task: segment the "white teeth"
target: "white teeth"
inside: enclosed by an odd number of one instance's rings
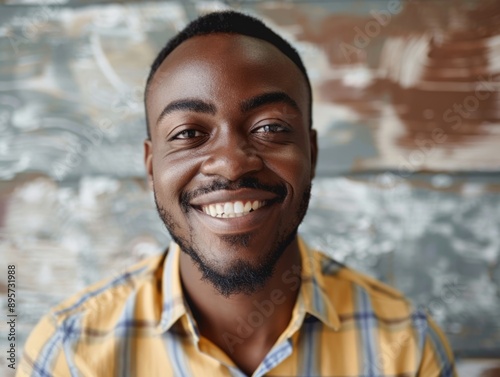
[[[233,203],[229,202],[226,202],[224,205],[224,213],[228,215],[233,214],[234,214],[234,208]]]
[[[243,203],[240,201],[238,201],[234,203],[234,213],[239,214],[239,213],[243,213],[244,207]]]
[[[209,208],[209,212],[206,214],[210,214],[213,217],[215,217],[217,214],[216,206],[214,205],[209,205],[208,208]]]
[[[245,204],[243,211],[244,212],[250,212],[250,211],[252,208],[252,203],[249,201],[248,200]]]
[[[212,217],[223,218],[231,218],[244,216],[264,206],[264,201],[248,201],[244,202],[242,201],[219,203],[202,206],[202,209],[204,213]]]

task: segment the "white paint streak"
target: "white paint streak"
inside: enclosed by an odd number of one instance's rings
[[[90,43],[91,49],[97,65],[100,69],[104,76],[108,81],[117,91],[122,92],[128,90],[130,90],[127,86],[121,79],[115,71],[111,65],[104,52],[100,41],[100,37],[97,33],[93,33],[90,37]]]
[[[430,40],[430,36],[424,34],[419,36],[401,37],[391,37],[384,44],[381,56],[380,70],[382,77],[386,77],[400,84],[404,88],[414,87],[421,79],[423,73],[426,67]]]

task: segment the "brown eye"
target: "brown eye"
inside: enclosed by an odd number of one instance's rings
[[[289,131],[286,127],[281,125],[277,123],[271,123],[273,124],[268,124],[261,126],[258,127],[252,132],[257,133],[272,133],[287,132]]]
[[[180,132],[173,137],[172,140],[179,139],[190,139],[198,137],[203,136],[203,133],[197,130],[191,129],[187,129]]]

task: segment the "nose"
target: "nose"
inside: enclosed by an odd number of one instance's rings
[[[235,181],[245,175],[252,172],[257,172],[263,168],[263,161],[254,148],[244,135],[237,135],[235,132],[227,135],[219,137],[219,140],[214,140],[212,146],[209,151],[206,159],[202,164],[201,169],[201,173],[208,176],[215,175],[225,178],[231,181]]]

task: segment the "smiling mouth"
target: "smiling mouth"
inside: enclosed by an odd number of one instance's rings
[[[229,218],[242,217],[247,215],[265,206],[269,202],[265,201],[254,200],[256,201],[243,201],[225,202],[206,205],[199,206],[198,208],[206,214],[212,217],[221,218]]]

